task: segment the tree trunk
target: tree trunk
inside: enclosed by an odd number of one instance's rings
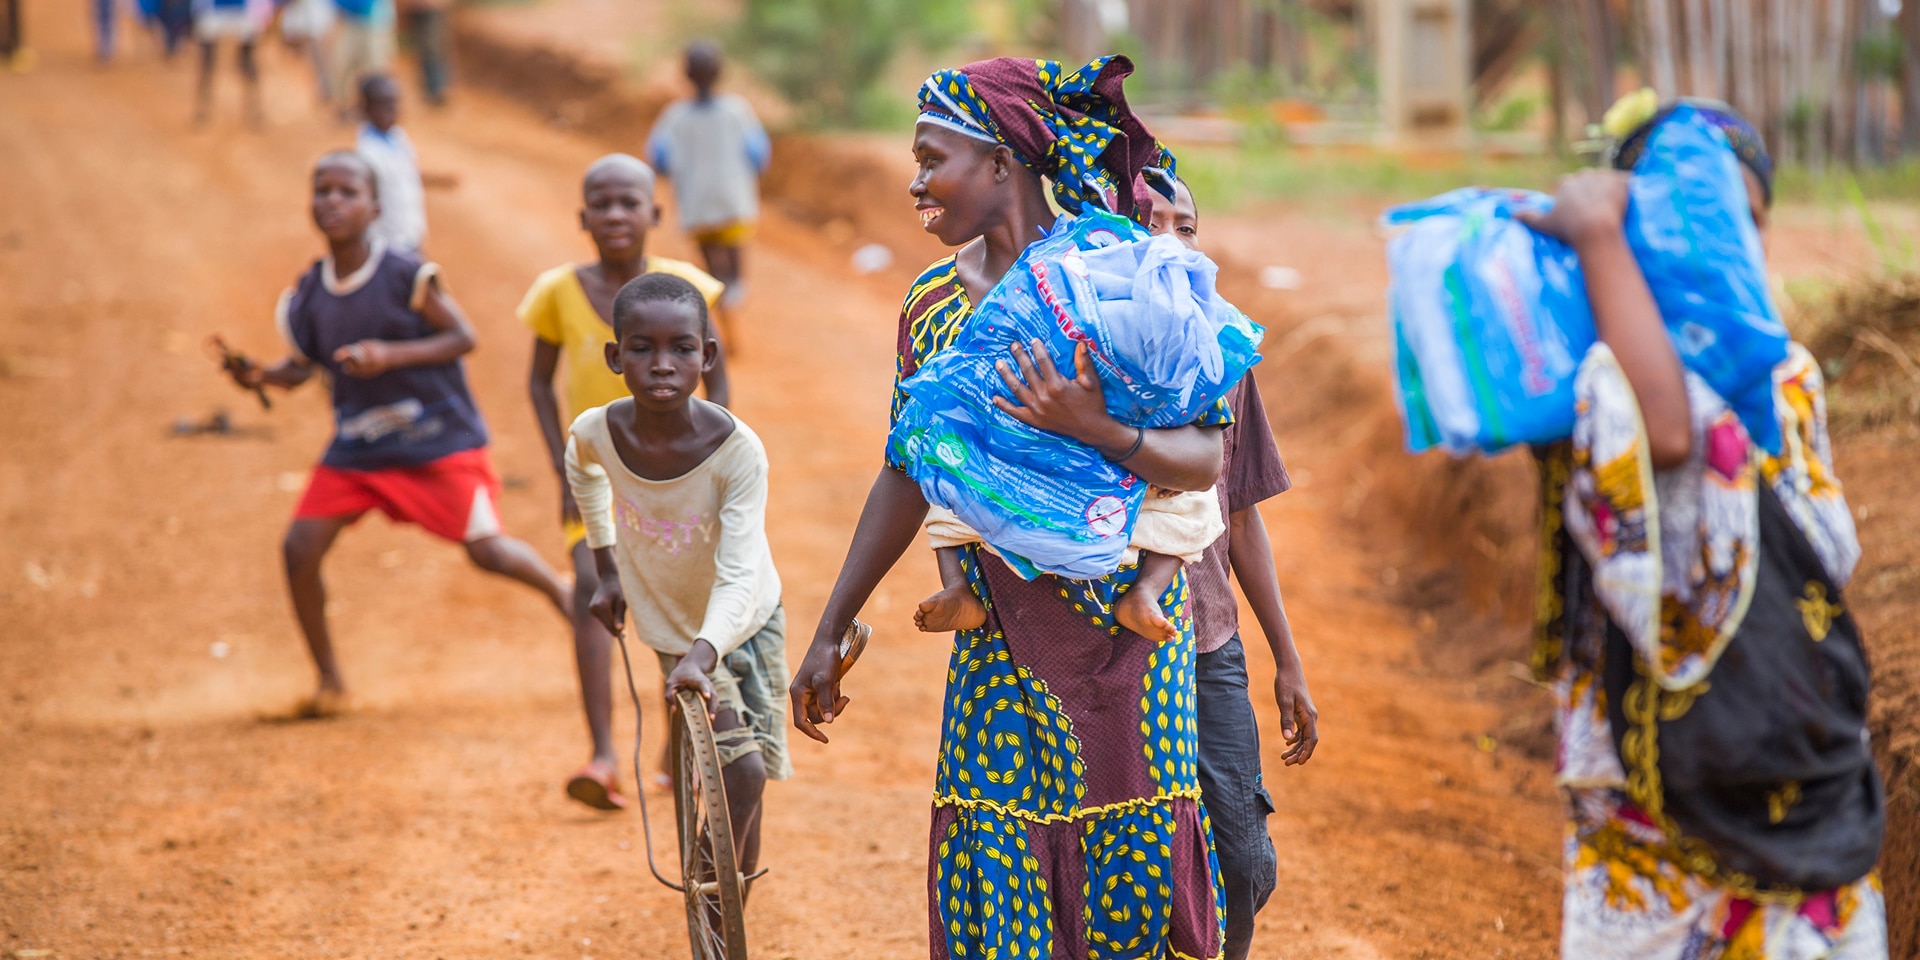
[[[1851,15],[1857,0],[1827,0],[1827,16],[1825,90],[1829,114],[1828,137],[1828,153],[1835,162],[1848,163],[1853,159],[1856,94],[1858,83],[1857,73],[1852,68],[1854,39],[1857,35],[1856,19]]]
[[[1582,92],[1587,114],[1586,123],[1598,124],[1616,95],[1614,21],[1608,0],[1574,0],[1579,17],[1576,35],[1584,39],[1583,76]]]
[[[1706,20],[1705,0],[1683,0],[1684,28],[1686,36],[1687,66],[1687,94],[1698,97],[1719,97],[1719,92],[1711,79],[1712,57],[1709,47],[1710,30]]]
[[[1911,0],[1903,3],[1898,23],[1904,52],[1900,75],[1901,155],[1906,156],[1920,153],[1920,59],[1920,4],[1920,0]]]
[[[1764,131],[1769,127],[1764,91],[1759,88],[1760,66],[1764,51],[1756,36],[1754,10],[1757,0],[1733,0],[1728,6],[1727,35],[1727,48],[1732,69],[1730,79],[1731,103],[1755,125],[1756,129]]]
[[[1731,0],[1712,0],[1709,39],[1713,64],[1713,75],[1717,97],[1732,103],[1732,81],[1729,62],[1729,47],[1731,39]]]
[[[1566,119],[1568,104],[1567,87],[1570,74],[1570,63],[1575,46],[1567,29],[1571,20],[1568,0],[1550,0],[1548,21],[1549,42],[1545,45],[1548,76],[1551,151],[1555,157],[1565,156],[1568,142]]]
[[[1768,45],[1772,58],[1767,76],[1771,78],[1771,107],[1773,128],[1769,135],[1777,155],[1788,161],[1794,160],[1798,154],[1792,123],[1794,108],[1794,74],[1792,34],[1795,24],[1786,0],[1767,0]]]
[[[1645,59],[1651,84],[1663,100],[1679,94],[1673,38],[1673,18],[1670,0],[1644,0],[1645,19]]]

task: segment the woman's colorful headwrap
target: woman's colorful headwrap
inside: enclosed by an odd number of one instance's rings
[[[1121,215],[1145,219],[1152,199],[1144,193],[1143,173],[1153,173],[1154,188],[1169,196],[1175,173],[1174,156],[1149,133],[1127,103],[1121,86],[1134,67],[1125,56],[1102,57],[1070,72],[1058,62],[1017,58],[996,58],[934,73],[919,91],[920,122],[935,124],[985,142],[1006,145],[1024,165],[1052,181],[1055,200],[1070,214],[1079,214],[1088,204]]]
[[[1643,154],[1652,130],[1681,104],[1692,106],[1701,116],[1724,133],[1740,162],[1755,174],[1761,185],[1765,201],[1771,205],[1774,166],[1760,133],[1730,105],[1714,100],[1687,98],[1663,104],[1650,88],[1623,97],[1609,109],[1602,124],[1603,131],[1617,140],[1610,159],[1615,169],[1630,170]]]

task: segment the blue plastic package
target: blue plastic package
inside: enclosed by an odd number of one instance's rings
[[[1388,261],[1393,280],[1389,295],[1395,350],[1396,393],[1413,451],[1437,446],[1455,453],[1497,451],[1513,444],[1551,441],[1570,435],[1574,417],[1573,372],[1595,338],[1578,259],[1565,243],[1534,232],[1513,218],[1516,211],[1547,209],[1551,198],[1532,192],[1468,188],[1389,210],[1385,222],[1413,226],[1388,244]]]
[[[1771,298],[1763,249],[1750,210],[1744,175],[1723,133],[1684,104],[1659,124],[1633,170],[1625,232],[1684,365],[1704,379],[1730,406],[1757,445],[1776,455],[1782,442],[1773,406],[1773,369],[1786,359],[1790,339]]]
[[[1515,443],[1549,442],[1570,436],[1573,420],[1572,377],[1596,336],[1583,273],[1572,250],[1554,238],[1535,233],[1511,217],[1520,209],[1550,210],[1552,199],[1537,193],[1469,188],[1389,210],[1383,220],[1412,228],[1389,243],[1390,309],[1394,339],[1396,392],[1411,449],[1495,452]],[[1787,355],[1788,335],[1771,300],[1764,259],[1740,167],[1723,134],[1689,106],[1681,106],[1660,123],[1632,174],[1624,235],[1647,282],[1682,363],[1725,398],[1758,446],[1777,454],[1781,440],[1773,409],[1772,371]]]
[[[1215,264],[1170,237],[1152,238],[1132,220],[1091,210],[1076,218],[1059,218],[1046,237],[1032,244],[980,304],[957,339],[900,384],[907,401],[889,437],[889,449],[931,501],[955,511],[1027,579],[1043,572],[1084,580],[1112,574],[1128,544],[1147,484],[1078,441],[1028,427],[993,407],[992,398],[1008,393],[994,365],[1010,358],[1009,345],[1039,340],[1057,367],[1071,376],[1075,346],[1085,343],[1103,385],[1108,412],[1122,422],[1151,428],[1189,423],[1220,400],[1257,360],[1262,331],[1214,291]]]

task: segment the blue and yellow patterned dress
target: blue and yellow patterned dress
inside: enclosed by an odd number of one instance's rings
[[[1134,567],[1097,581],[1070,581],[1047,575],[1026,582],[991,555],[970,546],[962,552],[968,580],[989,613],[984,627],[957,633],[947,680],[930,841],[929,895],[932,957],[938,960],[1213,958],[1220,955],[1222,911],[1214,855],[1197,779],[1193,632],[1184,573],[1160,601],[1181,637],[1161,645],[1123,628],[1112,618],[1112,603],[1133,582]],[[951,256],[930,266],[916,281],[902,309],[897,372],[902,379],[955,339],[973,313]],[[1201,421],[1226,424],[1231,416],[1220,406]]]

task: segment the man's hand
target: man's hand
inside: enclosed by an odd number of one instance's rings
[[[589,605],[589,611],[608,631],[617,637],[623,636],[627,607],[619,577],[602,575]]]
[[[343,372],[358,378],[370,378],[378,376],[392,368],[391,344],[380,340],[364,340],[340,347],[332,358],[341,365]]]
[[[1013,399],[997,396],[992,399],[997,408],[1015,419],[1034,428],[1070,437],[1109,455],[1124,450],[1136,435],[1133,429],[1120,424],[1106,412],[1103,387],[1086,344],[1077,342],[1074,355],[1075,375],[1071,380],[1059,373],[1043,343],[1036,339],[1027,344],[1015,343],[1010,348],[1014,362],[996,361],[996,369]]]
[[[1303,671],[1296,660],[1290,664],[1276,664],[1274,691],[1281,718],[1283,738],[1288,747],[1281,756],[1285,765],[1305,764],[1313,754],[1318,742],[1317,725],[1318,714],[1310,698]]]
[[[717,651],[705,639],[697,639],[687,655],[683,656],[666,678],[664,683],[666,700],[670,710],[677,703],[678,695],[682,690],[692,690],[706,703],[710,720],[713,715],[712,705],[714,690],[708,674],[717,660]]]
[[[850,699],[840,695],[835,673],[838,662],[838,641],[833,634],[816,634],[790,686],[790,700],[795,727],[811,738],[823,743],[829,742],[828,737],[818,729],[818,724],[830,724],[850,704]]]

